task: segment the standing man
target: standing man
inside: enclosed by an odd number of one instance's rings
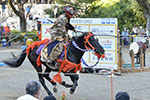
[[[129,43],[129,32],[128,32],[126,27],[124,27],[124,30],[122,32],[122,42],[125,44],[123,45],[128,45]]]
[[[3,1],[1,8],[2,7],[1,17],[4,17],[5,13],[5,8],[6,10],[5,4],[6,6],[6,1],[4,0]]]
[[[41,90],[41,84],[37,81],[32,81],[26,84],[26,94],[18,98],[17,100],[39,100],[40,96],[40,91],[41,93],[40,88]]]
[[[37,25],[37,35],[39,38],[40,41],[41,39],[41,20],[40,22],[38,18]]]
[[[72,16],[76,14],[76,12],[74,8],[70,6],[66,6],[65,5],[64,10],[65,13],[59,16],[54,24],[50,29],[51,39],[52,43],[56,44],[49,54],[44,53],[45,51],[46,53],[48,49],[46,48],[48,47],[43,48],[41,55],[42,58],[43,56],[42,60],[41,58],[42,62],[44,57],[45,61],[51,63],[56,60],[58,56],[62,53],[63,49],[63,46],[66,41],[68,41],[68,30],[72,30],[75,31],[75,29],[70,23],[70,18],[74,17]]]

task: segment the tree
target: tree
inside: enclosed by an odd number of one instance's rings
[[[97,4],[95,2],[100,0],[70,0],[72,1],[68,0],[55,0],[55,3],[56,1],[59,5],[58,10],[56,16],[60,15],[60,14],[64,12],[62,12],[63,10],[63,6],[65,6],[69,5],[76,9],[77,10],[77,14],[76,17],[85,18],[86,17],[90,17],[91,16],[89,12],[93,5],[92,3]],[[46,9],[45,11],[48,15],[49,13],[51,18],[52,17],[53,19],[54,15],[54,9],[57,7],[55,5],[50,8],[52,9]],[[93,9],[100,7],[98,5],[97,7],[93,7]],[[54,0],[50,0],[52,1]]]
[[[20,27],[22,32],[26,32],[26,16],[25,16],[24,4],[28,2],[28,0],[16,0],[15,5],[14,5],[14,2],[13,2],[14,0],[8,0],[8,2],[10,5],[15,14],[20,18]],[[17,5],[17,8],[14,6]],[[18,9],[17,8],[18,8]]]
[[[147,26],[146,24],[148,33],[150,35],[149,31],[150,29],[150,24],[149,26],[150,22],[150,5],[149,0],[136,0],[141,7],[145,18],[147,22]]]
[[[117,18],[118,20],[118,27],[122,29],[124,28],[122,27],[128,27],[126,28],[133,29],[131,28],[135,25],[140,26],[140,25],[144,26],[146,25],[146,21],[142,12],[142,10],[138,4],[135,0],[120,0],[120,1],[110,5],[102,5],[104,4],[99,5],[99,8],[98,5],[94,4],[91,6],[89,12],[88,12],[90,16],[87,16],[93,18],[93,17],[100,18]]]

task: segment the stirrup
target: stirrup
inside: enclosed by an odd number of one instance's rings
[[[55,70],[56,69],[57,69],[56,63],[53,61],[50,63],[51,62],[46,62],[46,65],[50,68]]]

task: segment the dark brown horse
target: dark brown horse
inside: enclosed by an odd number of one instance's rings
[[[66,59],[71,63],[68,63],[64,65],[62,67],[64,67],[64,69],[61,70],[59,69],[56,71],[61,71],[65,73],[75,73],[73,74],[69,74],[66,76],[70,76],[71,80],[73,83],[74,84],[69,84],[64,81],[61,81],[60,84],[64,86],[69,88],[70,86],[70,92],[71,94],[74,93],[75,90],[78,85],[77,80],[78,82],[79,77],[78,74],[75,74],[78,68],[74,67],[70,67],[73,69],[69,69],[71,70],[65,72],[64,70],[65,68],[67,64],[69,65],[73,63],[75,65],[80,65],[81,61],[81,59],[83,55],[86,51],[93,50],[96,54],[96,55],[100,57],[100,56],[104,54],[105,51],[104,51],[103,47],[99,44],[98,39],[95,38],[93,34],[89,32],[85,32],[80,36],[73,37],[72,40],[66,48]],[[51,91],[48,89],[45,83],[44,78],[48,80],[54,87],[54,92],[56,92],[57,91],[56,86],[56,81],[51,81],[53,80],[49,77],[49,73],[55,70],[50,67],[44,62],[41,63],[46,66],[45,72],[43,74],[42,72],[42,68],[41,66],[37,66],[37,59],[39,55],[36,54],[36,52],[38,48],[38,46],[36,46],[31,50],[30,51],[28,57],[29,60],[34,67],[38,73],[39,80],[49,95],[52,95]],[[19,57],[12,60],[7,60],[3,61],[3,62],[12,67],[18,67],[22,64],[25,59],[27,54],[25,49],[24,49]],[[63,64],[59,62],[60,64],[60,66]]]

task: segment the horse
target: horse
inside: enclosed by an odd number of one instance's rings
[[[45,70],[43,74],[41,65],[37,65],[37,60],[39,56],[36,52],[39,47],[39,46],[36,45],[34,48],[30,49],[28,56],[27,53],[27,48],[23,50],[19,57],[14,57],[13,60],[4,60],[3,62],[9,66],[12,67],[18,67],[22,64],[26,57],[27,55],[29,60],[35,69],[37,71],[39,80],[42,85],[46,91],[48,95],[52,95],[51,91],[48,88],[45,83],[44,77],[46,79],[54,86],[53,89],[54,92],[57,92],[57,87],[56,89],[57,81],[54,81],[51,77],[50,79],[50,75],[49,75],[51,71],[59,71],[59,73],[62,72],[67,75],[64,76],[71,76],[70,77],[70,78],[73,83],[74,84],[69,84],[64,81],[61,80],[59,83],[60,84],[63,86],[67,87],[65,88],[70,88],[70,94],[72,94],[74,93],[77,86],[78,86],[78,82],[79,76],[80,75],[76,74],[77,70],[81,70],[81,59],[83,55],[86,51],[93,50],[95,54],[96,55],[100,58],[105,52],[104,48],[101,46],[98,40],[93,33],[89,32],[83,32],[82,35],[78,36],[74,36],[68,44],[68,46],[64,46],[65,53],[64,56],[65,59],[61,60],[62,62],[59,62],[59,59],[58,61],[60,65],[58,69],[57,70],[50,67],[44,62],[41,61],[41,63],[45,66]],[[69,69],[66,69],[66,71],[63,70],[67,67],[66,65],[70,66],[71,65],[73,66]],[[63,63],[63,61],[69,61],[65,64]],[[58,79],[59,74],[55,75]],[[13,56],[15,56],[14,54]],[[67,74],[68,72],[68,75]],[[72,74],[73,73],[75,74]]]

